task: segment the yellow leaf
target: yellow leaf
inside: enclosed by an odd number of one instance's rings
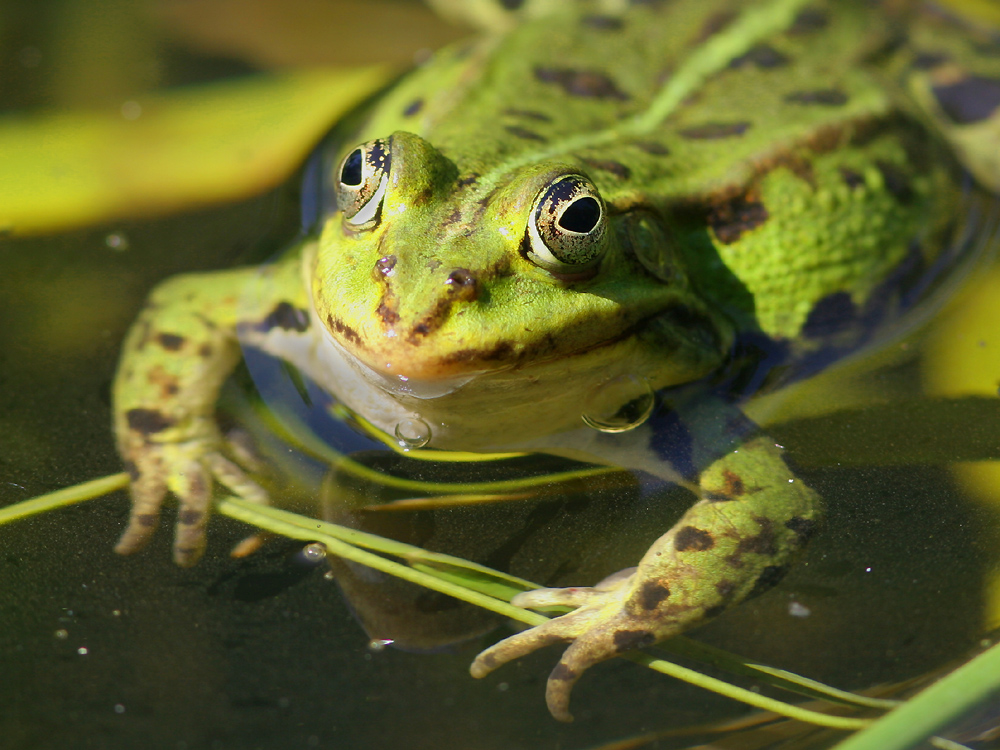
[[[360,69],[316,70],[265,76],[153,94],[123,104],[118,112],[78,111],[0,117],[0,232],[19,235],[56,231],[118,219],[158,215],[190,207],[244,198],[268,189],[289,176],[319,138],[339,116],[390,79],[391,71],[381,66]]]

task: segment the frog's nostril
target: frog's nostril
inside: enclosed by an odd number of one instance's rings
[[[375,271],[385,276],[389,276],[393,273],[397,260],[396,255],[387,255],[378,259],[375,264]]]
[[[447,278],[445,283],[448,288],[448,292],[456,298],[468,301],[474,301],[479,296],[479,287],[478,280],[474,273],[467,269],[460,268],[452,271]]]

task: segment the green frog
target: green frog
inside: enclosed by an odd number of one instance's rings
[[[386,438],[445,452],[540,452],[643,471],[687,486],[695,502],[633,567],[592,586],[525,592],[514,601],[524,607],[569,606],[573,611],[501,641],[480,654],[470,669],[477,678],[545,644],[570,643],[546,684],[553,716],[568,721],[570,689],[590,665],[682,632],[775,585],[818,525],[821,500],[788,466],[781,447],[740,413],[740,399],[857,348],[920,298],[963,249],[989,234],[978,205],[1000,187],[1000,42],[933,5],[857,0],[618,0],[437,2],[483,29],[478,39],[442,51],[367,103],[338,127],[319,160],[324,209],[312,230],[269,266],[176,277],[157,286],[125,342],[114,389],[114,430],[131,479],[132,514],[116,550],[131,554],[150,539],[166,494],[178,498],[174,561],[191,566],[203,552],[210,500],[216,486],[261,504],[269,497],[231,452],[213,417],[219,389],[241,357],[241,342],[290,363]]]

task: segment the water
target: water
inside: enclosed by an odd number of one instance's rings
[[[478,682],[467,676],[468,663],[488,639],[481,637],[452,651],[412,652],[390,647],[375,650],[322,564],[299,558],[303,543],[274,539],[252,557],[233,562],[226,552],[248,534],[244,525],[213,518],[209,551],[198,567],[182,570],[170,564],[170,510],[150,548],[128,559],[111,552],[127,516],[128,498],[119,494],[0,528],[0,744],[5,748],[469,748],[590,748],[616,738],[742,714],[743,707],[624,662],[600,664],[584,677],[574,693],[575,725],[559,725],[548,716],[542,698],[544,680],[556,659],[555,647],[530,656]],[[861,687],[921,674],[967,652],[982,636],[986,585],[995,567],[996,511],[963,495],[944,466],[895,466],[890,448],[873,467],[860,461],[818,462],[807,459],[857,442],[844,420],[787,423],[777,437],[802,464],[802,477],[824,496],[829,510],[823,531],[779,588],[725,615],[696,634],[699,639],[844,687]],[[121,338],[154,281],[178,272],[229,266],[266,258],[294,231],[298,220],[293,193],[284,190],[237,205],[153,221],[128,221],[53,237],[0,241],[0,503],[7,504],[120,469],[110,430],[108,391]],[[477,522],[490,528],[503,515],[514,527],[530,516],[546,534],[532,537],[537,550],[584,539],[576,564],[611,567],[626,565],[684,503],[683,496],[661,497],[630,486],[607,514],[594,502],[574,526],[562,524],[572,507],[539,522],[539,504],[493,509]],[[921,389],[914,357],[880,365],[864,379],[887,400],[910,396]],[[472,548],[489,546],[467,511],[433,516],[435,532]],[[425,534],[428,517],[420,515],[406,531]],[[969,442],[956,428],[955,445]]]

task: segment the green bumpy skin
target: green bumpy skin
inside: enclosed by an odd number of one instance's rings
[[[987,53],[993,37],[917,4],[812,0],[676,0],[670,3],[528,0],[522,4],[435,2],[487,31],[478,41],[442,51],[340,127],[324,177],[337,191],[339,209],[310,237],[272,266],[176,278],[157,288],[125,343],[114,389],[115,431],[132,480],[133,513],[117,550],[132,553],[150,537],[168,491],[180,500],[174,560],[192,565],[204,549],[207,513],[214,484],[259,503],[268,498],[221,436],[213,415],[215,400],[244,343],[288,361],[388,436],[405,420],[421,420],[431,431],[430,449],[471,451],[536,450],[641,470],[686,484],[699,499],[637,565],[593,587],[529,592],[515,601],[524,606],[569,605],[574,611],[488,648],[471,667],[476,677],[550,642],[572,641],[548,682],[548,706],[558,719],[569,720],[569,690],[589,665],[681,632],[776,583],[816,526],[821,502],[787,467],[780,448],[742,420],[732,405],[697,384],[744,366],[739,342],[766,340],[795,359],[851,351],[907,308],[964,234],[981,235],[961,180],[963,167],[987,190],[1000,189],[1000,57]],[[678,410],[699,460],[687,468],[672,465],[663,411],[634,409],[653,392],[681,386],[694,390],[694,407]]]

